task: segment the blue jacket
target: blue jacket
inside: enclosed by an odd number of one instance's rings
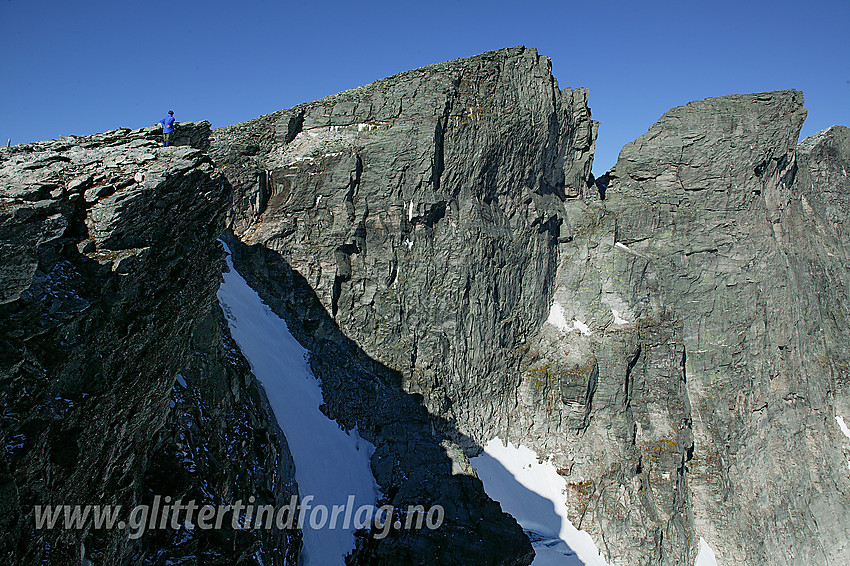
[[[173,125],[175,121],[173,116],[170,115],[159,122],[163,125],[163,133],[169,133],[173,132]]]

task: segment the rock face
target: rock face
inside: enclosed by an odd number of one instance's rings
[[[707,100],[669,111],[646,135],[624,149],[612,175],[610,207],[616,216],[614,240],[631,248],[619,263],[632,280],[629,306],[638,321],[653,310],[670,309],[681,323],[682,377],[687,392],[684,406],[694,438],[693,456],[686,466],[696,530],[709,541],[720,561],[762,564],[842,563],[850,559],[846,542],[850,536],[849,480],[841,445],[846,443],[834,418],[848,406],[846,388],[850,334],[844,314],[848,296],[847,179],[839,173],[847,168],[846,128],[794,147],[805,114],[801,93],[791,91]]]
[[[234,188],[234,202],[228,221],[237,238],[251,247],[236,256],[237,267],[284,316],[313,353],[314,370],[321,379],[330,414],[380,445],[372,468],[391,504],[423,492],[445,503],[486,500],[479,486],[460,489],[450,470],[469,468],[461,448],[470,454],[510,422],[505,400],[518,388],[516,368],[525,337],[536,330],[547,311],[556,268],[558,239],[570,238],[563,200],[588,190],[596,124],[590,120],[586,90],[558,89],[548,59],[527,48],[515,48],[411,71],[366,86],[215,132],[210,151]],[[472,510],[455,511],[456,532],[439,543],[458,547],[456,553],[430,558],[428,550],[402,557],[414,563],[514,563],[530,552],[527,541],[520,543],[506,526],[487,526],[484,542],[463,548],[463,532],[494,521],[499,512],[483,514],[475,502]],[[433,417],[427,418],[413,398],[362,373],[388,374],[385,383],[400,382],[402,392],[419,396]],[[378,552],[388,564],[402,559],[384,544]],[[421,488],[411,491],[411,478],[423,477],[422,468],[432,468]],[[376,414],[370,409],[383,395],[395,400]],[[350,365],[343,376],[331,363],[343,359]],[[430,455],[434,443],[447,447]],[[399,462],[391,470],[386,460]]]
[[[230,224],[241,241],[277,252],[308,283],[340,329],[374,359],[401,373],[405,391],[422,394],[430,411],[462,425],[462,432],[480,440],[504,417],[501,407],[505,391],[515,389],[514,351],[545,316],[555,272],[557,240],[570,238],[563,203],[565,196],[587,190],[596,125],[590,119],[585,89],[559,91],[547,60],[532,50],[516,48],[412,71],[306,105],[215,132],[211,153],[235,188]]]
[[[5,449],[0,455],[0,551],[8,563],[112,563],[296,564],[301,543],[297,530],[152,530],[136,541],[120,531],[34,529],[34,504],[149,503],[154,494],[219,505],[250,496],[281,507],[296,492],[292,456],[250,368],[230,338],[215,297],[223,255],[215,240],[225,226],[235,265],[311,354],[312,371],[321,379],[326,414],[376,445],[371,466],[386,505],[443,505],[446,519],[440,529],[394,530],[383,540],[362,531],[347,564],[530,564],[534,551],[518,524],[485,495],[468,459],[494,436],[527,445],[557,465],[574,525],[589,532],[611,563],[619,565],[691,565],[703,537],[723,564],[850,564],[850,339],[847,305],[850,300],[850,129],[835,126],[797,144],[805,113],[801,92],[789,91],[712,98],[673,109],[622,151],[615,168],[594,184],[590,170],[596,131],[584,89],[559,89],[546,58],[521,46],[420,69],[211,133],[207,123],[182,125],[176,148],[161,149],[156,129],[129,130],[0,149],[0,317],[0,433]]]
[[[181,125],[183,146],[161,149],[154,130],[119,130],[93,136],[24,145],[0,150],[2,256],[0,260],[0,317],[4,322],[0,337],[0,405],[4,409],[0,433],[5,448],[0,457],[0,521],[4,534],[0,548],[6,563],[19,564],[139,563],[161,563],[164,558],[194,553],[208,563],[231,564],[232,554],[267,544],[279,550],[276,564],[294,563],[298,533],[257,534],[244,536],[152,532],[136,542],[121,530],[69,529],[35,529],[34,505],[122,504],[124,521],[134,504],[149,503],[152,493],[202,500],[246,492],[285,500],[295,487],[284,480],[289,456],[263,410],[261,394],[239,355],[225,349],[214,294],[220,279],[222,252],[215,240],[221,231],[230,189],[202,150],[209,136],[209,123]],[[242,467],[259,461],[270,474],[280,468],[284,477],[265,477]],[[177,374],[184,383],[172,391]],[[238,438],[242,448],[230,446]]]
[[[557,399],[557,385],[572,395],[573,414],[561,408],[549,417],[532,411],[537,399],[533,394],[518,428],[531,428],[537,438],[527,441],[556,456],[572,489],[573,522],[592,532],[617,564],[691,564],[699,536],[706,539],[722,564],[828,564],[848,561],[850,479],[846,461],[847,442],[835,420],[847,411],[847,349],[850,344],[846,315],[848,271],[847,204],[847,129],[834,128],[800,144],[796,140],[805,115],[799,91],[712,98],[669,111],[643,136],[625,147],[607,182],[604,200],[572,201],[568,214],[577,238],[562,245],[555,294],[567,320],[580,320],[588,329],[543,338],[527,376],[542,371]],[[565,443],[560,435],[571,425],[580,431]],[[583,382],[592,395],[581,395]]]
[[[210,151],[235,188],[229,226],[243,244],[237,264],[314,353],[313,368],[322,377],[329,414],[367,434],[403,465],[430,459],[389,439],[417,428],[389,413],[371,420],[364,409],[378,393],[351,375],[371,372],[398,380],[404,392],[419,395],[458,470],[493,435],[524,443],[554,460],[567,482],[573,524],[590,532],[609,559],[616,564],[692,564],[702,536],[722,562],[823,564],[847,561],[847,443],[835,418],[847,414],[847,155],[847,129],[835,128],[796,145],[805,112],[801,93],[789,91],[709,99],[671,110],[645,135],[625,147],[615,168],[589,191],[589,168],[595,134],[583,89],[559,91],[544,58],[520,47],[422,69],[215,132]],[[406,484],[376,461],[373,466],[384,490]]]

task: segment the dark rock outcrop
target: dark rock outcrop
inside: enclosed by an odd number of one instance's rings
[[[127,130],[0,149],[0,230],[3,250],[0,256],[0,379],[1,435],[5,449],[0,456],[0,522],[3,534],[0,552],[9,564],[66,564],[95,563],[153,562],[178,553],[196,554],[211,564],[231,563],[233,555],[264,543],[276,548],[279,564],[297,549],[297,533],[262,534],[241,540],[227,534],[206,538],[200,553],[185,532],[166,541],[158,531],[136,542],[120,530],[94,530],[90,523],[79,529],[35,529],[34,505],[122,505],[125,522],[132,506],[150,502],[150,495],[199,496],[199,505],[220,494],[259,493],[282,500],[295,487],[242,467],[260,461],[269,474],[292,461],[263,410],[261,394],[238,354],[225,352],[214,306],[223,255],[217,241],[230,195],[228,186],[202,150],[209,136],[209,123],[181,125],[182,141],[197,144],[160,149],[155,129]],[[186,385],[172,391],[178,372]],[[234,450],[227,442],[238,438],[242,446]],[[191,466],[206,475],[200,481]]]
[[[245,504],[254,496],[256,508],[269,504],[282,509],[298,491],[294,479],[294,462],[264,392],[228,331],[221,309],[216,303],[192,330],[190,358],[179,374],[170,396],[171,410],[164,425],[157,435],[157,447],[151,455],[143,483],[143,501],[148,502],[156,495],[178,501],[221,506],[240,501]],[[221,529],[176,529],[148,530],[131,557],[132,563],[154,565],[184,561],[226,565],[234,563],[257,565],[293,566],[297,564],[300,547],[300,532],[295,529],[234,529],[229,515]]]

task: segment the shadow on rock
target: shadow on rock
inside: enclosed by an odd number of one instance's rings
[[[444,508],[445,518],[441,526],[435,529],[390,530],[385,539],[374,538],[373,533],[359,532],[356,550],[346,559],[348,565],[409,564],[525,565],[533,560],[533,551],[528,538],[513,518],[503,513],[499,505],[488,497],[463,451],[448,439],[462,437],[453,424],[428,412],[423,405],[421,396],[404,392],[401,387],[401,375],[370,357],[342,332],[321,304],[308,282],[277,253],[258,245],[248,247],[230,234],[224,237],[231,249],[235,267],[277,315],[284,319],[293,335],[311,354],[310,363],[313,373],[321,382],[324,400],[323,412],[347,430],[357,427],[359,434],[377,446],[370,465],[383,494],[377,505],[391,505],[397,510],[419,505],[427,509],[438,504]],[[557,517],[552,509],[542,517],[546,524],[552,523]],[[527,498],[539,498],[539,507],[544,508],[547,501],[528,490]],[[464,438],[467,445],[473,445],[472,439]]]

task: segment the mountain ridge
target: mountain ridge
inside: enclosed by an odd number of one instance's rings
[[[381,541],[361,532],[350,564],[529,564],[534,554],[518,524],[487,497],[469,461],[493,437],[527,445],[555,465],[566,482],[570,520],[591,535],[611,564],[692,564],[703,537],[721,562],[829,564],[847,559],[850,446],[837,423],[850,416],[850,333],[847,320],[850,135],[838,125],[796,142],[805,114],[802,93],[792,90],[709,98],[672,109],[620,153],[616,166],[598,181],[590,173],[598,124],[591,119],[587,89],[560,89],[546,58],[523,46],[407,71],[339,94],[211,131],[206,123],[182,125],[174,148],[160,148],[154,127],[0,148],[2,255],[3,391],[2,524],[10,536],[1,551],[11,561],[79,564],[82,560],[145,563],[194,555],[221,564],[252,549],[276,564],[295,564],[301,543],[299,531],[229,531],[182,540],[178,532],[150,531],[134,542],[115,531],[33,531],[31,506],[42,503],[145,502],[156,492],[176,497],[263,493],[267,502],[284,503],[296,489],[293,460],[261,389],[232,341],[214,296],[223,255],[216,241],[223,229],[237,269],[311,353],[310,366],[323,388],[323,412],[376,445],[371,467],[387,504],[439,503],[447,508],[447,525],[434,531],[395,532]],[[238,438],[251,438],[234,456],[228,447]]]

